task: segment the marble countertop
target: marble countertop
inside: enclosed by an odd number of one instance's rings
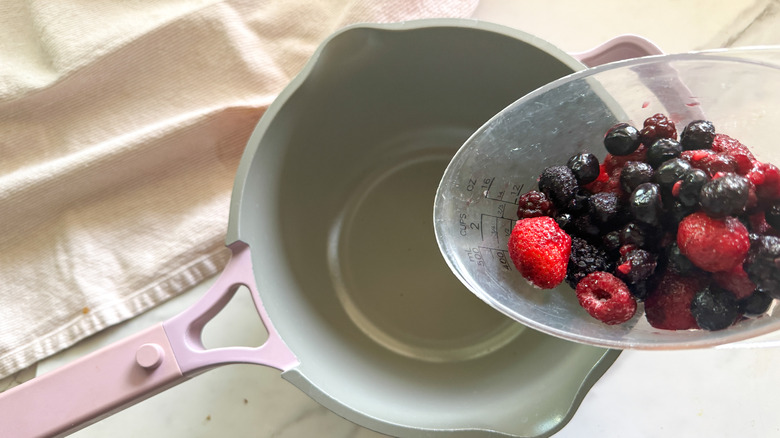
[[[775,414],[774,395],[780,387],[780,348],[752,348],[750,343],[733,348],[672,352],[626,351],[587,395],[571,421],[555,437],[627,437],[705,436],[709,437],[770,436],[780,434],[780,416]],[[322,407],[280,377],[277,370],[249,365],[234,365],[210,371],[72,435],[79,438],[102,437],[294,437],[365,438],[384,436],[349,422]],[[570,52],[584,51],[618,34],[631,33],[647,37],[666,52],[672,52],[755,45],[780,45],[780,0],[753,0],[742,2],[692,0],[627,3],[619,0],[538,2],[522,0],[482,0],[474,17],[515,27],[547,40]],[[39,364],[38,374],[57,368],[93,350],[170,317],[194,302],[209,286],[212,280],[129,322],[113,328]],[[245,312],[253,306],[240,304],[249,297],[238,296],[208,328],[204,336],[207,346],[258,344],[264,335],[255,314]],[[773,345],[771,337],[763,345]]]

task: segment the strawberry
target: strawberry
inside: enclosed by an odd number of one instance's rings
[[[730,271],[743,262],[750,247],[750,242],[747,228],[735,217],[729,216],[722,218],[711,218],[703,212],[696,212],[685,217],[678,226],[677,243],[682,254],[686,256],[694,265],[708,272]]]
[[[518,271],[534,286],[543,289],[551,289],[560,284],[565,278],[571,250],[571,237],[561,229],[555,220],[548,216],[541,216],[521,219],[516,222],[510,236],[508,245],[509,255]]]
[[[645,301],[645,308],[646,318],[650,325],[657,329],[676,330],[686,330],[700,328],[691,312],[691,304],[696,294],[707,286],[709,280],[704,276],[682,276],[667,270],[657,285],[649,294]]]
[[[757,287],[748,277],[741,264],[738,265],[730,271],[723,271],[714,273],[713,276],[714,281],[721,287],[733,293],[737,299],[741,299],[746,298],[753,294]]]
[[[741,143],[737,140],[725,134],[716,134],[711,147],[713,151],[725,154],[733,158],[736,166],[736,172],[742,175],[744,175],[751,170],[756,159],[746,146]]]

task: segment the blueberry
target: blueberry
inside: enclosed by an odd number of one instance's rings
[[[566,166],[552,166],[544,169],[539,179],[538,185],[539,191],[545,194],[557,207],[565,208],[577,191],[579,187],[576,179],[572,171]]]
[[[646,229],[642,226],[635,222],[628,222],[619,232],[620,245],[634,245],[638,247],[645,247],[647,234]]]
[[[628,155],[635,151],[640,145],[639,131],[634,127],[627,123],[619,123],[608,130],[604,139],[604,145],[606,149],[610,154],[618,156]]]
[[[740,311],[746,315],[751,316],[759,315],[765,313],[769,308],[773,301],[773,297],[761,290],[758,290],[749,296],[738,301]]]
[[[681,252],[676,242],[674,242],[668,246],[666,252],[666,266],[669,271],[682,275],[687,275],[695,270],[693,263],[684,255]]]
[[[620,258],[619,263],[615,272],[616,276],[621,279],[630,284],[639,282],[645,280],[653,274],[657,265],[656,257],[646,250],[641,249],[637,249],[628,252]]]
[[[679,158],[674,158],[664,162],[658,167],[653,176],[653,181],[660,185],[661,188],[670,192],[675,183],[683,178],[685,173],[692,168],[691,164],[689,162]]]
[[[775,298],[780,298],[780,267],[778,266],[780,261],[780,237],[765,235],[759,235],[757,236],[751,236],[751,246],[744,264],[744,268],[750,280],[760,289],[764,290]]]
[[[556,215],[554,219],[558,225],[561,229],[568,230],[573,220],[573,216],[569,213],[561,213]]]
[[[716,134],[714,126],[710,121],[700,120],[696,120],[689,123],[683,130],[680,137],[680,142],[684,151],[685,150],[710,149]]]
[[[644,183],[639,185],[629,197],[629,210],[636,221],[652,226],[659,226],[662,214],[662,207],[660,189],[658,185],[653,183]]]
[[[775,201],[769,205],[765,211],[765,218],[766,222],[776,230],[780,230],[780,201]]]
[[[728,173],[721,177],[709,181],[703,185],[700,191],[699,200],[703,211],[711,217],[718,218],[733,215],[737,215],[743,212],[749,196],[749,183],[747,179],[739,175],[732,173]]]
[[[621,240],[620,231],[615,230],[607,233],[603,236],[602,240],[604,248],[610,253],[617,252],[621,246]]]
[[[651,181],[654,173],[653,167],[644,162],[634,161],[627,161],[621,171],[619,179],[622,189],[627,193],[631,193],[640,184]]]
[[[682,147],[678,141],[668,138],[662,138],[655,141],[647,150],[646,161],[654,168],[658,168],[663,162],[680,156],[682,151]]]
[[[691,312],[700,328],[711,331],[724,329],[732,325],[739,316],[739,307],[738,302],[734,294],[727,290],[717,287],[711,286],[696,293],[691,304]]]
[[[569,201],[565,208],[562,210],[572,213],[576,214],[587,210],[589,203],[589,198],[591,197],[591,193],[584,189],[580,188],[575,193]]]
[[[698,204],[701,187],[709,180],[709,178],[706,172],[700,169],[691,168],[685,172],[681,180],[677,197],[682,204],[688,206],[693,206]]]
[[[575,177],[581,185],[584,185],[595,181],[599,175],[600,171],[599,160],[595,155],[588,153],[582,153],[571,157],[568,161],[567,165],[572,171]]]

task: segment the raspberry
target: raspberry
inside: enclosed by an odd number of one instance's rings
[[[544,169],[540,176],[538,184],[539,190],[552,200],[555,205],[559,207],[565,207],[577,191],[578,187],[577,181],[572,171],[566,166],[552,166]]]
[[[713,273],[713,279],[718,286],[729,291],[734,294],[737,299],[741,299],[746,298],[753,294],[756,289],[756,284],[751,281],[741,265],[738,265],[730,271],[724,271]]]
[[[619,324],[630,320],[636,312],[637,305],[626,284],[613,275],[606,272],[598,271],[585,276],[577,285],[576,294],[580,305],[593,317],[609,325]]]
[[[508,248],[510,257],[518,270],[526,280],[535,286],[544,289],[553,288],[562,282],[565,277],[571,249],[571,237],[561,229],[553,218],[546,216],[521,219],[516,222],[509,239]]]
[[[719,153],[709,150],[697,150],[693,151],[683,151],[680,156],[691,163],[692,167],[705,171],[710,178],[719,172],[736,172],[738,166],[736,160],[732,157],[723,153]]]
[[[582,238],[572,237],[570,257],[567,268],[566,281],[574,290],[582,278],[595,271],[606,271],[610,269],[611,263],[605,251],[592,245]]]
[[[633,153],[640,145],[639,131],[634,127],[627,123],[620,123],[615,125],[607,131],[603,141],[606,150],[611,154],[619,156],[624,156]]]
[[[745,178],[734,173],[727,173],[722,176],[711,180],[705,183],[700,190],[700,203],[703,211],[712,217],[723,217],[733,215],[737,215],[743,213],[749,197],[749,181]]]
[[[712,218],[702,212],[696,212],[685,217],[678,226],[677,243],[682,254],[686,256],[694,265],[708,272],[729,271],[743,262],[750,246],[750,242],[747,229],[740,221],[733,217],[728,217],[720,219]]]
[[[744,268],[750,280],[754,282],[758,288],[766,291],[772,295],[780,291],[780,237],[770,236],[758,236],[752,243],[751,247],[745,262]]]
[[[691,304],[695,295],[708,284],[705,276],[681,276],[668,271],[663,276],[656,287],[650,292],[645,300],[645,306],[646,318],[650,325],[658,329],[675,330],[686,330],[699,328],[697,323],[691,312]]]
[[[700,291],[695,295],[691,303],[691,312],[700,328],[712,331],[725,329],[733,324],[739,316],[739,311],[738,302],[735,296],[727,290],[720,288],[711,286]]]
[[[729,156],[734,159],[736,167],[735,171],[740,174],[744,175],[753,168],[753,164],[756,160],[754,156],[746,146],[739,142],[739,141],[724,134],[716,134],[712,143],[712,150]]]
[[[756,186],[756,194],[759,199],[766,200],[774,200],[780,198],[780,169],[776,166],[771,164],[756,162],[751,170],[745,176]]]
[[[519,197],[517,213],[519,219],[542,216],[550,216],[554,214],[554,208],[553,204],[544,193],[537,191],[529,191]]]
[[[595,155],[588,153],[581,154],[575,155],[568,160],[567,165],[572,171],[578,182],[583,185],[595,181],[599,175],[600,171],[600,164],[597,157]]]
[[[649,146],[659,139],[665,138],[670,139],[677,139],[677,133],[675,124],[662,114],[656,114],[644,120],[643,127],[640,132],[640,138],[643,145]]]
[[[714,125],[711,122],[703,120],[696,120],[689,123],[683,130],[680,136],[680,142],[682,145],[684,150],[707,149],[711,148],[713,141],[716,136]]]

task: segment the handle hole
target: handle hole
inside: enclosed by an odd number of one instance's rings
[[[268,338],[268,332],[260,317],[256,308],[249,289],[244,286],[239,286],[230,300],[223,309],[207,322],[203,329],[201,336],[203,346],[207,349],[234,347],[248,347],[255,348],[264,344]]]

